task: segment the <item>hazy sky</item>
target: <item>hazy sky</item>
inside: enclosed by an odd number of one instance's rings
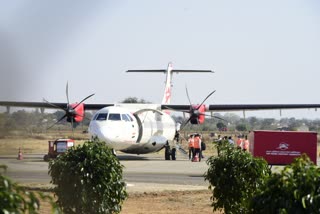
[[[173,87],[172,104],[188,104],[185,89],[186,84],[193,103],[200,103],[212,90],[217,92],[206,102],[212,104],[235,104],[320,103],[320,2],[304,0],[277,0],[259,1],[251,0],[235,1],[195,0],[123,1],[39,1],[33,0],[23,1],[13,0],[0,2],[0,100],[25,101],[42,101],[42,97],[53,102],[66,102],[65,91],[66,82],[69,82],[70,100],[77,101],[92,93],[96,94],[87,103],[114,103],[132,95],[156,103],[161,102],[165,78],[164,74],[128,74],[124,72],[129,69],[164,69],[171,60],[175,69],[212,69],[216,74],[178,74],[173,77]],[[312,118],[316,117],[320,118],[320,112],[304,110],[298,111],[282,111],[284,117],[291,116]],[[278,116],[278,111],[267,111],[262,113],[265,117]],[[247,115],[261,115],[256,112]]]

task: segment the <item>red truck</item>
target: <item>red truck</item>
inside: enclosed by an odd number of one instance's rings
[[[48,154],[44,155],[43,159],[45,160],[43,161],[49,161],[49,159],[55,158],[59,155],[64,153],[70,148],[74,146],[75,146],[75,141],[72,139],[58,139],[54,141],[48,141]]]
[[[317,165],[317,132],[284,131],[254,131],[249,134],[248,138],[250,143],[249,149],[252,155],[256,157],[262,157],[271,165],[283,165],[290,164],[294,158],[301,156],[305,152],[313,162]]]

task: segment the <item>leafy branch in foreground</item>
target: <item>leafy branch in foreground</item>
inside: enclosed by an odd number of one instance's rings
[[[272,174],[265,184],[261,187],[256,195],[252,200],[251,207],[254,211],[254,213],[320,213],[320,170],[309,158],[305,153],[300,157],[295,159],[292,164],[287,166],[279,173]]]
[[[87,141],[82,145],[71,149],[63,155],[58,156],[58,158],[49,162],[49,174],[51,175],[52,179],[51,183],[55,185],[54,191],[58,198],[57,204],[61,207],[64,213],[119,213],[121,210],[121,206],[127,195],[125,185],[122,179],[122,171],[123,167],[117,158],[112,154],[112,150],[106,146],[103,142],[96,141],[92,142]]]
[[[211,198],[213,200],[212,205],[214,210],[224,209],[225,213],[249,213],[248,205],[255,192],[264,182],[266,177],[270,175],[271,171],[266,161],[260,158],[255,158],[249,153],[236,148],[229,144],[228,141],[223,141],[218,144],[219,155],[210,157],[206,162],[209,166],[208,170],[205,174],[205,180],[208,180],[210,184],[208,188],[212,189],[213,194]]]
[[[40,205],[40,198],[44,201],[49,201],[52,207],[52,213],[59,211],[53,202],[53,198],[43,193],[37,192],[27,191],[25,188],[13,182],[8,178],[4,176],[0,172],[0,213],[39,213]],[[6,170],[7,167],[4,165],[0,165],[0,169]]]

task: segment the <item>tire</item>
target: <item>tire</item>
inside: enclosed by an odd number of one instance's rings
[[[176,160],[176,148],[173,148],[171,151],[171,158],[172,160]]]
[[[45,161],[49,161],[49,157],[46,153],[46,156],[45,154],[43,158],[44,160]]]
[[[165,160],[170,160],[171,153],[170,150],[170,146],[166,146],[165,149]]]

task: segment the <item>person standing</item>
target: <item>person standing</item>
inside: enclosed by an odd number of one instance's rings
[[[200,163],[201,159],[201,139],[199,134],[196,134],[194,138],[194,147],[195,155],[193,156],[198,157]]]
[[[249,151],[249,139],[248,141],[247,136],[245,136],[245,138],[242,142],[242,146],[241,146],[244,152],[245,151]]]
[[[237,146],[237,148],[241,149],[243,139],[242,139],[241,135],[238,135],[238,138],[236,142]]]
[[[231,135],[230,137],[229,135],[228,139],[228,143],[229,141],[230,145],[234,146],[235,143],[234,142]]]
[[[188,142],[189,156],[189,160],[193,160],[194,156],[194,136],[192,133],[189,137]]]
[[[201,142],[201,146],[200,151],[202,160],[204,158],[203,151],[206,150],[206,145],[202,137],[203,136],[200,136]]]

